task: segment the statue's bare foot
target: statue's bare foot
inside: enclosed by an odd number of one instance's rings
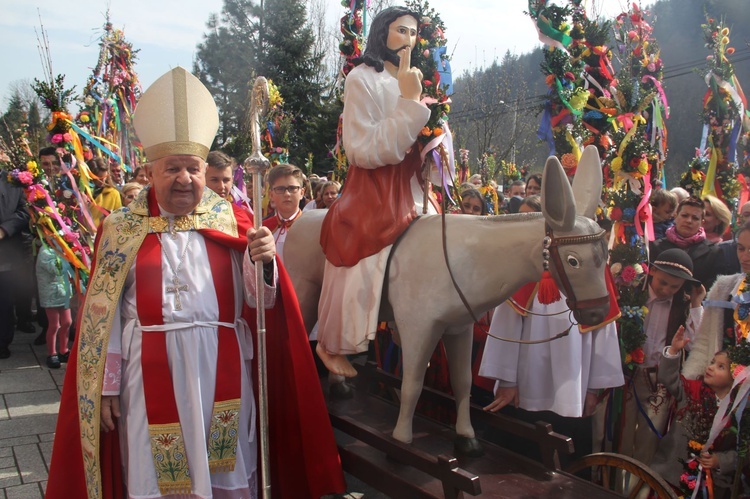
[[[316,351],[319,357],[329,371],[334,374],[346,377],[353,377],[357,375],[357,371],[348,360],[345,355],[333,354],[328,353],[322,345],[319,342],[316,347]]]

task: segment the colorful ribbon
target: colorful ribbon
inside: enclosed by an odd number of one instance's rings
[[[711,157],[708,169],[707,168],[706,176],[701,194],[701,197],[708,195],[716,196],[715,182],[719,153],[713,144],[713,138],[709,135],[708,139],[709,145],[711,148]]]
[[[650,81],[654,86],[656,88],[659,95],[665,111],[665,115],[668,120],[669,116],[669,109],[668,104],[667,97],[660,82],[650,75],[644,75],[641,82],[645,83]]]
[[[96,137],[88,133],[79,127],[73,122],[68,122],[71,126],[78,134],[82,136],[90,143],[96,147],[104,153],[116,161],[122,164],[122,157],[112,151],[108,148],[101,144],[100,140],[115,148],[120,148],[116,145],[100,137]]]
[[[652,211],[650,203],[651,187],[651,173],[649,172],[643,176],[644,193],[637,207],[634,219],[634,223],[638,236],[643,237],[645,232],[646,238],[650,241],[655,240],[655,235],[652,216]],[[642,209],[645,213],[646,217],[645,221],[641,220]],[[645,224],[645,231],[643,227]]]

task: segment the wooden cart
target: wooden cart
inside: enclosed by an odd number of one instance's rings
[[[397,395],[401,380],[368,363],[354,380],[351,398],[328,397],[328,408],[336,436],[344,469],[374,488],[394,498],[462,498],[468,496],[480,496],[490,498],[528,498],[591,499],[623,496],[614,491],[613,477],[615,470],[625,470],[651,488],[658,497],[676,498],[668,484],[639,462],[621,455],[604,453],[589,455],[562,471],[559,456],[573,453],[573,441],[568,437],[555,433],[549,424],[540,422],[533,426],[502,415],[487,413],[477,406],[472,407],[472,421],[492,426],[528,439],[530,445],[537,445],[541,452],[542,464],[515,454],[497,445],[483,441],[484,453],[481,457],[454,457],[453,443],[456,435],[450,427],[421,416],[414,417],[414,439],[410,446],[391,438],[390,433],[399,411],[395,403],[373,394],[373,387],[385,388]],[[453,404],[451,396],[425,388],[421,397]],[[576,477],[575,473],[591,470],[589,475],[599,477],[595,483]],[[329,390],[324,381],[324,392]],[[630,496],[638,495],[636,489]]]

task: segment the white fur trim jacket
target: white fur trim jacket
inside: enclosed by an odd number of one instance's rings
[[[683,366],[682,375],[689,379],[694,379],[703,374],[714,354],[722,348],[722,341],[724,325],[724,308],[714,307],[705,307],[702,321],[697,333],[689,355]],[[745,273],[726,276],[719,276],[709,291],[706,297],[706,301],[724,301],[735,294],[744,279]]]

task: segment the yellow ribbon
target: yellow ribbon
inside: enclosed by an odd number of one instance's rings
[[[716,196],[715,185],[715,179],[719,153],[713,144],[713,140],[710,134],[708,139],[711,149],[711,156],[709,166],[707,170],[701,195],[701,197],[708,195]]]
[[[581,152],[579,147],[577,143],[570,132],[571,131],[566,131],[566,141],[571,145],[572,151],[575,157],[576,161],[579,161],[581,157]]]

